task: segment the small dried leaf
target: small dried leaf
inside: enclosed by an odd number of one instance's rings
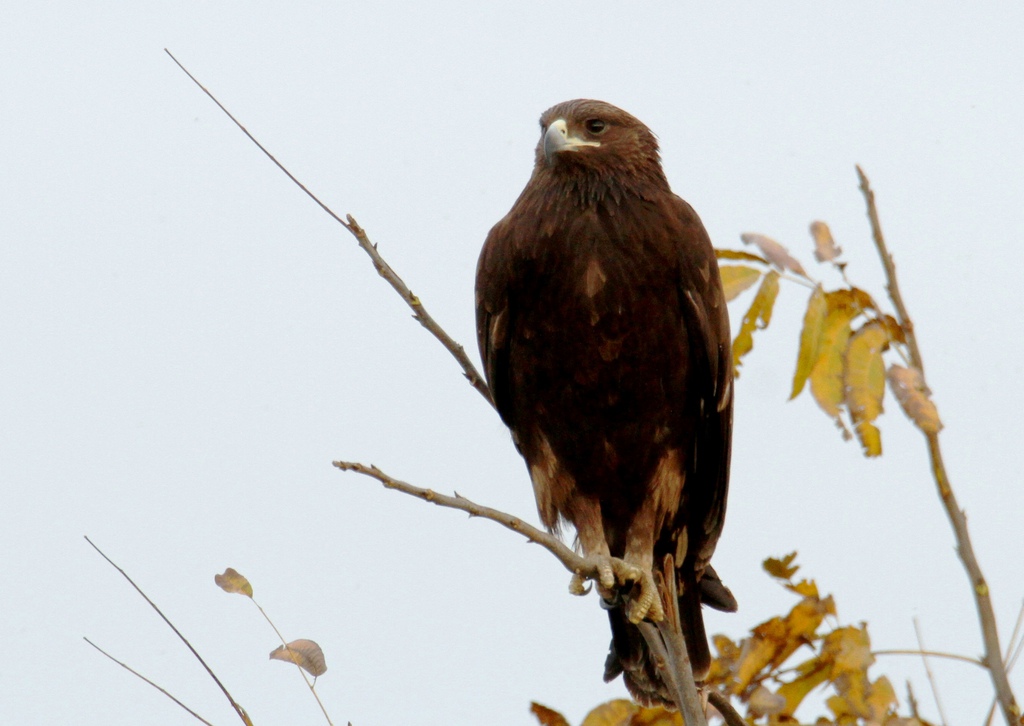
[[[569,726],[568,722],[561,714],[554,710],[535,702],[531,702],[530,711],[537,719],[541,726]]]
[[[767,260],[760,256],[750,253],[742,251],[726,249],[721,249],[715,248],[715,254],[717,259],[724,259],[742,261],[758,262],[766,265],[770,264]]]
[[[785,580],[790,580],[795,573],[799,570],[799,565],[793,565],[798,552],[794,551],[781,558],[768,558],[763,561],[762,566],[765,571],[773,577]]]
[[[224,573],[215,575],[215,583],[223,590],[228,593],[233,593],[242,594],[250,598],[253,598],[253,588],[246,578],[232,568],[227,568]]]
[[[866,457],[878,456],[882,453],[880,433],[872,423],[882,411],[882,400],[885,384],[885,369],[881,354],[888,344],[888,334],[883,324],[877,321],[871,321],[860,328],[851,338],[846,352],[844,370],[845,401]]]
[[[810,231],[815,243],[815,257],[818,262],[832,261],[841,255],[842,249],[836,245],[829,228],[825,222],[819,221],[813,221],[810,226]]]
[[[787,249],[776,241],[764,235],[753,233],[741,233],[741,240],[746,244],[752,244],[757,246],[770,263],[782,270],[789,270],[806,278],[806,273],[800,262],[791,256]]]
[[[889,369],[887,378],[891,389],[904,412],[924,432],[934,434],[941,430],[943,426],[939,418],[935,404],[930,399],[930,392],[925,384],[920,370],[914,367],[907,368],[899,365],[892,365]]]
[[[761,684],[750,696],[748,702],[749,709],[756,715],[773,715],[781,713],[787,707],[787,702],[786,698],[780,695],[773,693]]]
[[[628,699],[615,699],[602,704],[591,710],[584,719],[581,726],[627,726],[633,723],[633,718],[642,708]],[[542,720],[541,723],[547,726],[547,722]]]
[[[298,639],[284,645],[280,646],[270,653],[270,659],[295,663],[312,676],[318,677],[327,671],[323,652],[319,645],[312,640]]]
[[[733,265],[719,266],[726,302],[731,301],[755,283],[761,275],[761,271],[747,266]]]
[[[734,374],[738,376],[738,369],[741,364],[741,360],[753,347],[753,333],[755,329],[763,329],[767,327],[770,321],[774,305],[779,289],[779,273],[773,270],[765,275],[755,297],[743,318],[739,332],[733,342],[732,350],[733,354]]]
[[[819,284],[810,297],[804,319],[799,348],[797,366],[794,377],[790,401],[802,391],[814,365],[818,358],[828,306],[825,294],[822,288]]]
[[[817,599],[819,598],[819,592],[814,580],[803,580],[798,583],[786,585],[786,589],[802,596]]]

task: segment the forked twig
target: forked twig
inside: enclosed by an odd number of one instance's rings
[[[943,460],[937,432],[923,432],[927,442],[933,476],[941,499],[954,532],[958,554],[970,580],[979,618],[984,649],[983,661],[988,670],[1002,711],[1008,726],[1017,726],[1021,717],[1021,710],[1014,698],[1002,657],[997,626],[988,586],[974,553],[968,530],[966,515],[960,507],[952,489]],[[887,282],[886,288],[905,334],[912,364],[924,375],[923,360],[918,345],[912,321],[902,298],[897,279],[894,261],[887,248],[880,224],[873,191],[863,170],[858,166],[857,171],[866,204],[874,241],[884,268]]]
[[[120,566],[115,563],[86,536],[85,540],[113,567],[125,578],[138,593],[156,612],[185,645],[193,655],[197,659],[220,689],[238,715],[247,726],[252,726],[252,723],[243,707],[237,703],[210,667],[192,645],[151,599],[145,593]]]
[[[353,235],[360,246],[371,259],[376,270],[402,298],[413,312],[413,317],[444,346],[460,365],[465,376],[473,387],[493,406],[493,401],[487,384],[467,355],[463,346],[452,339],[427,311],[420,300],[408,287],[401,278],[381,256],[362,228],[350,214],[343,219],[293,175],[269,150],[259,142],[237,118],[165,48],[165,52],[174,62],[260,150],[271,161],[294,183],[324,211]]]
[[[931,670],[920,627],[919,619],[914,616],[913,621],[916,636],[921,653],[921,657],[925,670],[926,674],[940,718],[940,723],[944,726],[948,723],[940,697],[938,688],[933,674]]]

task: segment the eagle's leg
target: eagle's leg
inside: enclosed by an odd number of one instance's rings
[[[627,604],[626,614],[631,623],[638,623],[646,618],[657,623],[664,618],[664,609],[653,577],[654,537],[657,501],[655,497],[648,497],[634,517],[626,533],[626,547],[623,557],[624,565],[636,571],[639,576],[633,577],[634,586]]]
[[[571,594],[583,595],[590,591],[585,585],[587,579],[596,580],[599,594],[606,599],[613,597],[617,581],[616,574],[603,526],[600,503],[596,498],[578,497],[572,504],[572,510],[567,518],[571,521],[577,532],[578,541],[588,565],[587,571],[574,573],[569,586]]]

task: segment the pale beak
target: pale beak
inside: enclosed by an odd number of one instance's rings
[[[600,142],[583,139],[569,134],[567,123],[564,119],[557,119],[550,123],[544,135],[543,148],[546,161],[550,164],[555,154],[568,151],[577,151],[584,146],[599,147]]]

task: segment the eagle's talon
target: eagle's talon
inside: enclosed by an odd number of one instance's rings
[[[587,583],[587,579],[580,572],[575,572],[572,576],[569,586],[569,593],[578,596],[585,596],[592,590],[592,586]]]
[[[661,600],[651,573],[645,572],[637,579],[626,609],[626,615],[630,622],[636,624],[646,619],[659,623],[665,617]]]

